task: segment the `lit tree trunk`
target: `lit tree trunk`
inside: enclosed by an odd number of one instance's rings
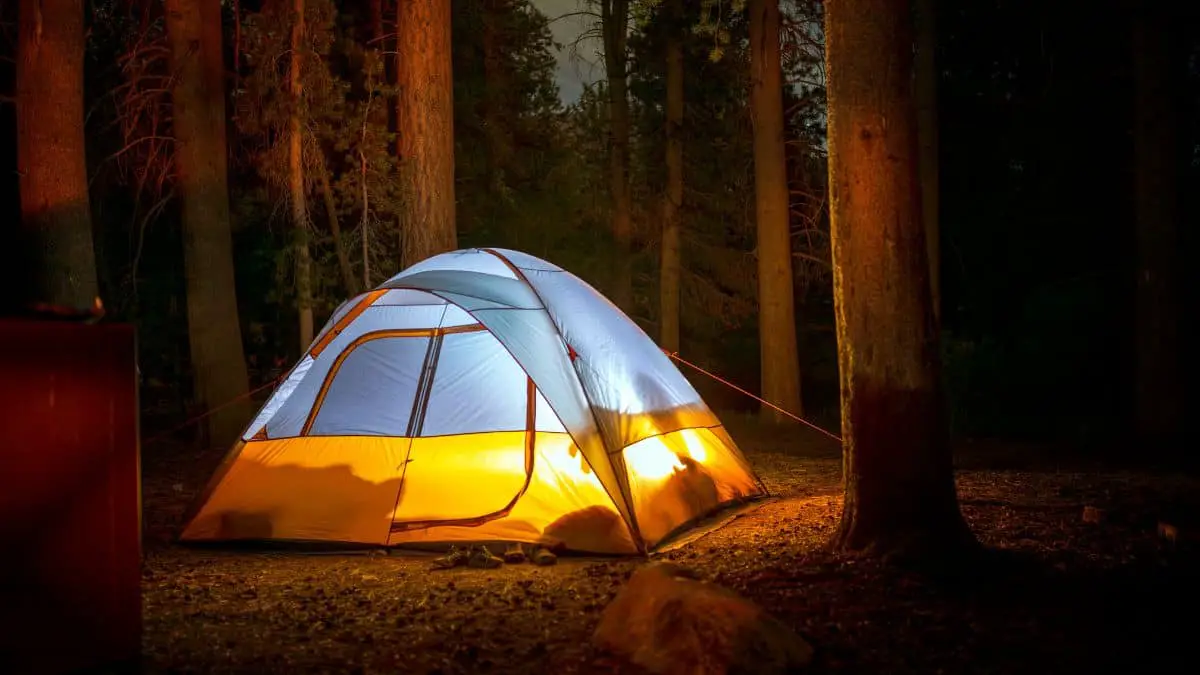
[[[299,353],[304,353],[314,340],[311,262],[303,151],[304,120],[303,87],[303,62],[305,23],[304,0],[293,0],[293,23],[291,33],[291,62],[289,72],[289,91],[292,105],[289,123],[289,170],[288,179],[292,222],[294,230],[295,278],[299,319]]]
[[[1176,154],[1179,143],[1173,85],[1172,23],[1165,7],[1146,2],[1134,9],[1135,134],[1134,138],[1136,243],[1135,417],[1137,433],[1146,441],[1175,441],[1181,429],[1180,333],[1178,322],[1180,307],[1178,283],[1179,217],[1179,162]]]
[[[751,64],[751,106],[753,119],[756,202],[759,318],[762,396],[778,406],[797,414],[802,414],[799,365],[795,319],[794,295],[782,96],[783,89],[780,40],[780,14],[778,0],[753,0],[749,3]],[[781,422],[783,417],[773,409],[763,406],[762,411],[765,418]]]
[[[451,3],[447,0],[403,0],[397,3],[397,82],[398,90],[397,120],[401,194],[405,214],[401,230],[403,258],[402,266],[407,267],[430,256],[456,248],[452,72],[451,49]]]
[[[18,10],[18,59],[16,70],[17,152],[23,245],[16,247],[20,252],[12,256],[13,264],[27,268],[18,278],[30,280],[31,286],[20,293],[23,307],[46,305],[73,313],[92,310],[97,300],[98,286],[91,227],[85,154],[83,86],[84,66],[84,24],[82,0],[21,0]]]
[[[684,110],[683,63],[683,24],[682,0],[669,0],[667,7],[670,25],[666,49],[666,191],[663,202],[663,224],[660,272],[660,339],[662,348],[674,352],[680,349],[681,222],[679,214],[683,197],[683,154],[682,129]]]
[[[191,362],[197,401],[210,410],[246,395],[247,376],[238,317],[234,273],[227,182],[225,109],[220,7],[218,3],[166,0],[167,26],[174,78],[172,92],[177,188],[181,196],[182,222]],[[239,435],[251,412],[247,402],[228,405],[207,418],[210,441],[217,444],[229,443]]]
[[[923,226],[925,231],[935,325],[940,325],[942,308],[940,274],[939,184],[937,83],[938,75],[936,64],[936,0],[916,0],[917,43],[915,70],[915,91],[917,103],[919,150],[919,169]]]
[[[826,4],[826,55],[830,204],[835,306],[841,386],[845,503],[836,543],[845,549],[928,553],[936,549],[951,550],[972,541],[957,504],[947,430],[941,404],[940,360],[934,323],[917,172],[917,127],[912,87],[913,34],[909,3],[904,0],[835,0]]]
[[[629,7],[628,0],[601,0],[601,20],[609,109],[609,128],[610,192],[612,204],[612,228],[617,250],[617,263],[614,267],[613,302],[625,312],[631,311],[633,302],[632,275],[632,236],[631,199],[628,174],[630,134],[630,118],[627,91],[627,57],[626,50]]]

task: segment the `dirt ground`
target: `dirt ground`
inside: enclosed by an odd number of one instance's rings
[[[997,553],[975,567],[931,575],[829,553],[823,546],[837,523],[841,502],[836,447],[795,431],[774,435],[742,433],[738,439],[775,498],[668,556],[760,603],[816,646],[819,657],[811,672],[864,673],[947,673],[1192,672],[1199,578],[1194,539],[1200,507],[1200,481],[1187,477],[1112,470],[1071,470],[1042,461],[1029,467],[997,447],[968,450],[958,477],[962,508],[974,532]],[[170,544],[181,514],[218,459],[211,454],[162,447],[145,449],[146,561],[144,575],[146,672],[530,673],[547,674],[635,672],[588,645],[602,608],[641,561],[563,558],[555,567],[510,566],[494,571],[471,570],[429,571],[427,557],[190,550]],[[1088,506],[1103,510],[1095,523],[1083,516]]]

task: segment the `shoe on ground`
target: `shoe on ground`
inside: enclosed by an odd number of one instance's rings
[[[523,547],[518,543],[510,543],[503,555],[504,562],[510,564],[517,564],[525,562],[527,558]]]
[[[504,559],[494,555],[486,546],[480,546],[473,547],[468,562],[468,566],[479,569],[494,569],[503,565]]]
[[[461,566],[468,563],[470,556],[470,552],[457,546],[451,546],[445,555],[439,557],[434,559],[432,565],[436,569],[448,569]]]

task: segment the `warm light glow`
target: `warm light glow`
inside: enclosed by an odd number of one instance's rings
[[[598,480],[590,476],[591,472],[577,446],[573,442],[566,446],[548,445],[540,445],[539,449],[543,458],[556,474],[568,477],[573,480],[585,482],[594,482],[599,485]]]
[[[698,463],[703,464],[707,458],[707,451],[704,443],[699,436],[696,430],[692,429],[684,429],[679,432],[679,435],[682,439],[687,449],[689,456]]]
[[[629,472],[639,479],[646,480],[663,480],[686,468],[681,462],[679,456],[664,444],[659,435],[638,442],[626,448],[624,452],[626,464]]]
[[[685,450],[688,456],[698,464],[704,464],[708,458],[708,450],[696,429],[684,429],[667,436],[653,436],[627,447],[624,452],[629,472],[638,478],[644,480],[663,480],[687,468],[682,462],[679,450]],[[677,435],[682,442],[683,447],[679,449],[679,443],[673,443],[674,448],[663,440]]]

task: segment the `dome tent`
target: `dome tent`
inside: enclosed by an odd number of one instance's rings
[[[266,402],[202,494],[182,534],[182,541],[272,540],[393,546],[498,541],[537,543],[578,552],[628,554],[651,551],[707,515],[727,505],[766,493],[724,427],[670,360],[636,324],[585,282],[555,265],[520,252],[500,249],[467,249],[431,257],[339,307],[308,350]]]

